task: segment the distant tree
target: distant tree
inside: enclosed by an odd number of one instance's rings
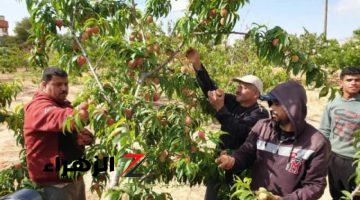
[[[18,41],[17,37],[8,35],[6,36],[4,36],[0,37],[0,47],[5,47],[18,46]]]
[[[23,18],[20,22],[17,22],[14,31],[15,33],[19,43],[25,43],[31,34],[29,32],[31,28],[31,24],[29,18],[25,17],[27,18]]]
[[[357,38],[355,37],[360,38],[360,28],[358,29],[353,31],[354,35],[354,38]]]
[[[350,66],[360,66],[360,29],[356,29],[358,30],[353,31],[354,34],[352,38],[342,46],[341,60],[341,64],[343,67]]]

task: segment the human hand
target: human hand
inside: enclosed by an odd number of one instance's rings
[[[279,196],[275,195],[267,195],[263,193],[263,194],[257,197],[258,200],[282,200],[283,198]]]
[[[80,120],[85,121],[87,121],[89,118],[88,107],[88,103],[86,102],[82,102],[78,107],[78,112]]]
[[[263,187],[261,187],[256,191],[255,192],[257,200],[282,200],[282,197],[281,197],[277,195],[272,194],[269,190],[268,192],[267,189]]]
[[[222,152],[222,153],[219,158],[218,157],[215,161],[219,166],[219,167],[223,169],[228,170],[232,168],[233,168],[233,167],[235,163],[235,158],[233,158],[233,157],[226,154],[226,153]]]
[[[208,97],[210,104],[214,107],[216,111],[218,111],[224,106],[224,102],[225,94],[223,90],[221,89],[216,89],[218,90],[210,91],[208,93]]]
[[[94,142],[94,138],[93,134],[87,129],[85,128],[81,130],[77,136],[77,141],[78,145],[84,146],[85,145],[89,145],[93,143]]]
[[[274,196],[273,200],[282,200],[283,198],[277,195],[274,195]]]
[[[192,63],[195,70],[200,70],[201,68],[201,63],[200,56],[196,49],[190,48],[186,51],[186,56],[188,60],[188,61]]]

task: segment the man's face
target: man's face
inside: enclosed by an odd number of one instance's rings
[[[360,75],[345,75],[341,81],[340,79],[340,87],[342,88],[343,92],[348,94],[355,95],[359,93],[360,91]]]
[[[270,108],[269,109],[271,117],[271,118],[277,122],[278,122],[283,125],[290,123],[290,121],[285,111],[282,107],[278,101],[272,101],[268,102]]]
[[[236,91],[236,101],[240,103],[243,102],[251,101],[255,101],[258,99],[259,95],[259,93],[257,89],[254,85],[248,83],[240,82],[239,81]]]
[[[45,93],[46,93],[53,99],[60,102],[66,100],[66,98],[68,94],[68,78],[66,77],[52,76],[52,79],[48,82],[47,83],[44,81],[43,80],[42,85],[45,89]]]

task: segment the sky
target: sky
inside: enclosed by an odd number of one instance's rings
[[[250,0],[250,3],[239,9],[240,20],[235,26],[234,31],[244,31],[248,30],[252,23],[264,24],[270,27],[276,26],[280,26],[285,29],[288,33],[296,34],[300,34],[304,32],[303,28],[306,28],[309,32],[322,33],[324,24],[324,4],[325,0]],[[328,31],[327,29],[328,38],[334,38],[343,41],[352,36],[352,31],[356,29],[360,28],[360,0],[328,0],[329,4],[328,15]],[[6,20],[9,21],[9,32],[12,36],[15,24],[23,18],[29,16],[24,0],[0,0],[0,15],[4,15]],[[188,0],[172,0],[172,11],[165,21],[170,20],[174,21],[183,15],[183,10],[188,6]],[[140,8],[145,8],[145,0],[136,0]],[[236,36],[230,36],[233,38]]]

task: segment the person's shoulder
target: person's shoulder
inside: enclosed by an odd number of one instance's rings
[[[337,94],[334,98],[329,100],[327,104],[327,108],[328,107],[330,108],[335,106],[344,101],[342,101],[342,96],[339,94]]]
[[[43,100],[38,99],[34,98],[32,100],[24,105],[24,110],[26,111],[30,109],[38,107],[40,103],[43,103]]]
[[[40,109],[46,107],[53,106],[58,107],[58,104],[57,106],[56,102],[46,98],[33,98],[29,103],[25,104],[24,109],[26,111],[30,112],[35,109]]]
[[[252,131],[255,132],[259,133],[264,129],[273,128],[273,121],[269,118],[264,118],[266,119],[261,119],[257,121],[257,123],[253,126]]]
[[[318,149],[323,148],[321,147],[326,146],[330,147],[330,141],[317,129],[311,125],[309,124],[307,124],[307,126],[305,130],[305,136],[309,141],[315,150]]]
[[[263,118],[267,118],[269,117],[269,113],[267,109],[263,106],[259,104],[258,105],[256,109],[255,108],[253,112],[254,112],[258,115],[262,116]]]

